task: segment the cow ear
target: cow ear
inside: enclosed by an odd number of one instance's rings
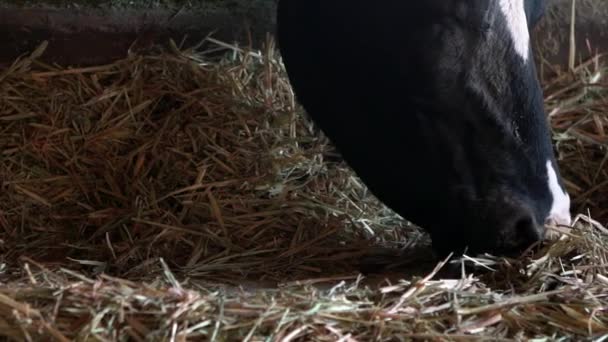
[[[544,15],[546,10],[546,0],[525,0],[525,8],[528,24],[529,30],[533,29]]]

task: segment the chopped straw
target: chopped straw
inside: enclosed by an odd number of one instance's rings
[[[605,339],[608,334],[608,259],[606,195],[608,191],[606,136],[608,124],[603,55],[564,73],[551,69],[544,87],[562,169],[579,215],[573,227],[552,227],[556,238],[516,260],[483,255],[438,261],[426,257],[398,255],[413,246],[428,250],[426,236],[379,203],[336,154],[331,145],[305,117],[296,102],[271,39],[263,52],[249,52],[209,38],[199,48],[131,54],[115,64],[83,68],[61,68],[39,62],[46,45],[0,72],[0,336],[16,340],[255,341],[512,340],[549,337]],[[379,276],[359,274],[367,264],[387,271]],[[217,51],[219,47],[228,53],[213,57],[204,51]],[[448,276],[441,272],[451,267],[459,271]]]

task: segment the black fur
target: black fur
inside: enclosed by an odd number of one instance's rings
[[[346,161],[379,199],[405,218],[429,231],[437,251],[443,254],[468,248],[470,252],[508,253],[519,250],[538,240],[543,232],[542,224],[550,211],[551,195],[547,186],[546,161],[554,158],[539,85],[531,55],[527,64],[515,53],[497,1],[479,0],[430,0],[424,1],[390,0],[280,0],[278,11],[278,42],[290,80],[298,99],[313,120],[335,145]],[[526,0],[527,17],[531,28],[543,14],[543,1]]]

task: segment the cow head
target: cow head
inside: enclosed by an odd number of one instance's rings
[[[552,147],[549,127],[543,105],[543,95],[537,76],[530,43],[530,30],[544,13],[541,0],[438,0],[422,1],[380,0],[373,3],[354,0],[281,0],[279,11],[279,42],[287,71],[296,94],[312,118],[335,144],[348,162],[378,198],[404,217],[430,231],[435,249],[442,253],[468,251],[507,254],[520,251],[543,237],[546,221],[570,225],[570,199],[562,183]]]

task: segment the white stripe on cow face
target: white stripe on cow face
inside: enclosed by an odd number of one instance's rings
[[[570,197],[561,187],[558,182],[557,175],[550,160],[546,164],[548,179],[548,186],[552,195],[553,199],[551,210],[548,219],[549,223],[563,225],[571,225],[570,202]]]
[[[506,19],[507,26],[510,33],[514,48],[518,55],[527,63],[529,52],[529,42],[530,40],[524,4],[524,0],[500,0],[500,7],[502,12]]]

